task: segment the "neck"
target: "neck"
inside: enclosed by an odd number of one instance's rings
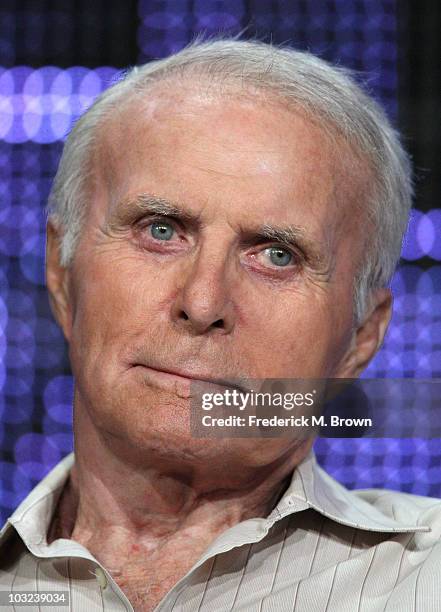
[[[289,483],[292,470],[304,458],[311,446],[311,441],[291,445],[264,464],[259,465],[236,452],[220,451],[218,464],[207,460],[200,461],[187,454],[171,456],[163,449],[145,447],[142,451],[134,449],[129,443],[95,427],[85,411],[77,411],[75,422],[75,464],[58,506],[50,532],[50,541],[59,537],[72,538],[86,546],[102,563],[110,567],[133,558],[134,551],[142,549],[143,553],[155,551],[180,538],[194,543],[193,549],[197,554],[211,543],[220,533],[238,523],[251,518],[268,516]]]

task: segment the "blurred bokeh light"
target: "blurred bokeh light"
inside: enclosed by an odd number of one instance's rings
[[[45,216],[43,211],[65,138],[73,122],[89,107],[97,95],[117,79],[121,68],[131,63],[130,45],[134,46],[138,62],[162,57],[185,46],[198,31],[210,36],[220,32],[236,34],[245,27],[244,38],[255,36],[277,43],[286,42],[367,74],[370,91],[381,101],[393,119],[397,116],[397,61],[396,2],[389,0],[284,1],[198,0],[141,0],[119,9],[116,2],[114,17],[104,9],[107,30],[102,28],[98,16],[83,9],[75,16],[72,2],[61,2],[58,11],[38,9],[32,1],[18,12],[13,2],[3,2],[0,12],[0,112],[0,519],[5,519],[44,474],[72,449],[71,410],[73,387],[63,338],[50,313],[44,282]],[[441,208],[413,211],[403,250],[403,260],[392,284],[395,299],[394,314],[384,345],[363,376],[368,377],[441,378]],[[315,446],[319,460],[330,473],[349,487],[383,486],[426,495],[441,496],[441,454],[439,440],[320,439]],[[104,56],[97,42],[104,31],[109,49]],[[84,27],[85,40],[75,41],[73,35]],[[111,44],[112,32],[117,36],[115,45]],[[28,36],[20,38],[18,33],[27,31]]]

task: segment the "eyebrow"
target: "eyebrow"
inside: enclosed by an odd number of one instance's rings
[[[199,223],[199,217],[183,209],[178,203],[174,203],[160,197],[148,194],[140,194],[135,197],[121,202],[118,207],[117,216],[119,221],[132,222],[141,214],[145,213],[156,214],[163,216],[172,217],[175,219],[190,222],[194,224]]]
[[[267,224],[254,228],[243,228],[241,244],[256,244],[267,241],[273,241],[298,251],[312,268],[321,269],[329,266],[329,256],[320,247],[317,242],[309,237],[307,230],[301,226],[291,225],[281,227]],[[138,219],[141,214],[155,214],[191,224],[194,228],[200,226],[200,216],[186,210],[179,203],[170,201],[164,198],[149,194],[140,194],[132,198],[122,201],[118,207],[117,217],[119,222],[132,223]]]

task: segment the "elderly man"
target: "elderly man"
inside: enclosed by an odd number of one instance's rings
[[[315,462],[311,439],[197,438],[190,433],[189,400],[194,381],[229,382],[238,378],[357,378],[381,345],[391,314],[391,293],[387,286],[399,256],[411,199],[410,168],[398,139],[381,110],[344,72],[311,55],[260,43],[225,40],[195,44],[173,56],[135,69],[103,94],[76,125],[68,138],[50,199],[47,246],[47,281],[52,308],[68,342],[75,383],[74,406],[75,452],[53,470],[10,517],[1,534],[0,586],[5,592],[67,592],[73,612],[98,610],[373,611],[439,610],[441,502],[384,491],[350,492],[326,475]]]

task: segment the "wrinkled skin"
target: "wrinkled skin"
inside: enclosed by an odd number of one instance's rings
[[[218,534],[238,521],[267,514],[280,496],[295,465],[305,456],[313,441],[281,440],[198,440],[189,435],[189,396],[191,379],[339,377],[357,377],[380,347],[390,316],[391,298],[389,290],[378,290],[369,315],[357,329],[353,324],[353,278],[366,250],[367,227],[362,203],[371,177],[367,165],[339,137],[326,134],[319,125],[278,101],[243,95],[224,97],[182,88],[178,96],[165,84],[143,101],[127,104],[108,119],[93,158],[94,180],[85,226],[71,266],[65,269],[58,264],[57,229],[49,224],[47,277],[53,310],[67,338],[76,385],[74,402],[76,464],[58,510],[53,533],[82,541],[109,569],[139,610],[151,610]],[[293,230],[297,241],[289,246],[261,235],[262,226]],[[146,553],[155,560],[155,574],[145,563]],[[160,209],[174,216],[151,213],[152,200]]]

